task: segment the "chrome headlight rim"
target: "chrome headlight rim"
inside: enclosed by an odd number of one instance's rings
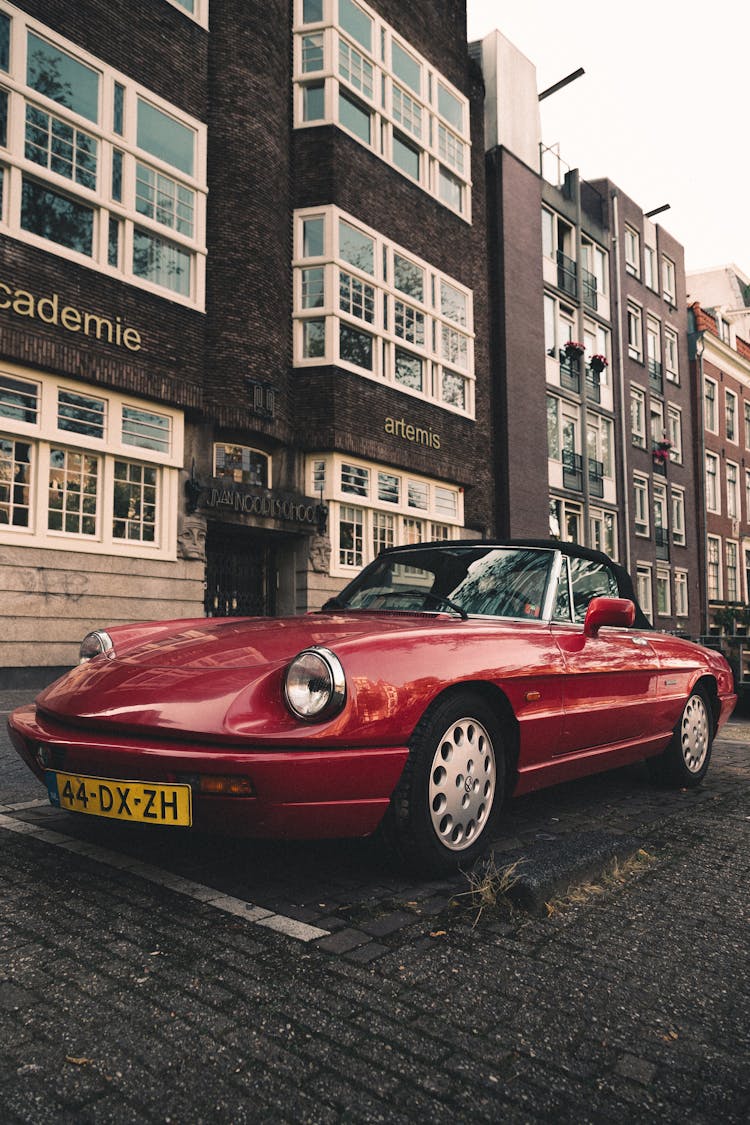
[[[287,707],[294,717],[304,722],[313,723],[331,718],[343,708],[346,697],[346,679],[342,664],[336,655],[328,648],[313,645],[302,650],[289,662],[284,679],[284,698]],[[289,680],[296,663],[306,656],[314,656],[320,660],[326,671],[329,683],[327,699],[319,709],[311,713],[305,713],[293,704],[289,691]]]
[[[86,634],[82,640],[79,649],[79,664],[84,664],[99,656],[104,655],[110,658],[114,657],[114,644],[109,634],[104,630],[93,630]]]

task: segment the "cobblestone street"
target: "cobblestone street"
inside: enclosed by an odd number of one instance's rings
[[[454,1121],[458,1120],[746,1122],[750,1110],[750,1006],[747,871],[750,848],[750,724],[734,719],[717,742],[709,778],[696,794],[655,790],[639,766],[513,801],[495,851],[496,866],[556,846],[570,848],[593,831],[634,840],[644,854],[605,886],[582,888],[537,918],[502,902],[479,911],[465,877],[425,885],[388,868],[372,842],[264,845],[191,838],[173,842],[59,815],[47,806],[37,781],[17,771],[8,748],[3,761],[0,1011],[0,1105],[10,1122]]]

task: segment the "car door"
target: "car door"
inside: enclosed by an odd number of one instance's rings
[[[641,740],[649,734],[656,720],[659,661],[657,653],[646,632],[627,628],[604,627],[596,636],[584,636],[583,624],[589,601],[596,596],[619,596],[615,574],[603,562],[570,556],[564,559],[551,631],[563,657],[563,732],[557,751],[558,755]]]

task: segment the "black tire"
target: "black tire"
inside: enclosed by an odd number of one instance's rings
[[[688,698],[669,745],[662,754],[649,760],[649,768],[656,781],[666,786],[680,788],[693,788],[700,784],[708,769],[711,757],[714,726],[712,709],[706,692],[700,687],[696,687]]]
[[[470,866],[490,846],[504,797],[505,779],[505,754],[500,724],[492,709],[476,693],[464,692],[440,701],[427,711],[416,727],[410,743],[410,753],[381,828],[381,834],[403,863],[421,875],[442,876]]]

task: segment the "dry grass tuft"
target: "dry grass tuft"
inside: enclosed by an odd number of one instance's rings
[[[551,916],[569,907],[584,904],[605,893],[619,888],[638,877],[656,861],[654,856],[641,847],[634,855],[623,861],[616,859],[602,874],[598,882],[585,882],[569,888],[564,894],[546,904],[547,915]]]
[[[454,905],[464,905],[456,900],[467,898],[468,907],[477,911],[474,923],[475,927],[487,907],[495,908],[502,903],[509,907],[508,893],[518,880],[517,869],[524,860],[520,859],[504,868],[499,868],[494,857],[491,857],[480,866],[467,873],[466,877],[469,883],[469,890],[454,896]]]

